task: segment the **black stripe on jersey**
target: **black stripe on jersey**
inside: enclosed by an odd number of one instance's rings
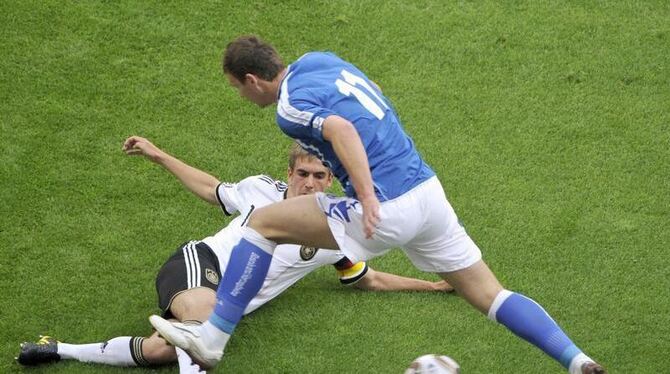
[[[255,208],[255,206],[253,205],[251,205],[250,209],[247,215],[243,221],[241,225],[241,226],[245,226],[251,214]]]
[[[225,206],[225,205],[219,195],[219,187],[225,182],[221,182],[216,188],[215,193],[216,198],[220,205],[223,211],[226,216],[231,216],[232,214],[228,212]]]
[[[278,192],[282,192],[286,191],[288,187],[286,183],[276,180],[275,180],[270,177],[266,175],[261,175],[260,174],[259,179],[271,185],[272,185],[276,188]]]
[[[285,183],[280,181],[276,181],[275,184],[276,189],[277,187],[278,192],[283,192],[287,191],[288,187],[289,186]]]
[[[270,177],[266,175],[260,175],[259,178],[260,179],[265,182],[272,185],[275,184],[275,180]]]

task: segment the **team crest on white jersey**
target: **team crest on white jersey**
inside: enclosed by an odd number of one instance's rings
[[[211,283],[215,285],[218,285],[219,283],[219,277],[217,273],[214,270],[207,268],[205,270],[206,279]]]
[[[300,256],[303,261],[307,261],[313,258],[316,254],[319,248],[302,246],[300,248]]]

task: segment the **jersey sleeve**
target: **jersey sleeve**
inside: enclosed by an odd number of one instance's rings
[[[336,267],[335,268],[339,277],[341,283],[345,285],[352,285],[356,283],[365,276],[368,270],[368,265],[364,262],[353,263],[346,257],[344,257],[332,266]]]
[[[305,89],[289,93],[285,86],[281,95],[277,108],[277,122],[282,131],[287,135],[293,138],[300,139],[315,139],[319,141],[324,141],[322,131],[323,123],[327,117],[337,114],[330,109],[323,107],[319,102],[318,95],[314,94],[309,90]],[[289,76],[285,81],[284,86],[290,78]]]
[[[216,197],[222,210],[225,215],[230,216],[234,213],[240,210],[240,201],[241,199],[237,183],[228,183],[222,182],[217,186],[216,191]]]
[[[248,177],[237,183],[222,183],[217,186],[216,195],[218,201],[225,215],[231,215],[236,212],[244,214],[249,211],[252,206],[257,208],[263,206],[279,201],[284,198],[284,194],[288,187],[284,182],[275,180],[268,176],[264,175],[259,175]]]

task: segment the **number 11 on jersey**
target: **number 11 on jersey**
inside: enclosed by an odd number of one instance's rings
[[[338,78],[335,82],[338,88],[339,92],[346,96],[350,96],[353,94],[354,96],[364,108],[380,120],[384,117],[385,112],[378,103],[387,109],[389,108],[381,98],[369,84],[366,80],[361,77],[355,75],[346,70],[342,70],[341,73],[343,80]],[[366,92],[355,86],[360,86],[364,88]],[[377,101],[373,100],[369,94],[371,94]]]

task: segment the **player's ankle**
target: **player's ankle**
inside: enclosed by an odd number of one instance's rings
[[[583,364],[589,362],[594,362],[592,359],[583,353],[580,353],[574,357],[571,361],[569,367],[569,373],[572,374],[582,374],[582,370],[581,369]]]
[[[201,336],[206,346],[211,347],[225,347],[231,335],[223,331],[209,321],[206,321],[199,327],[201,331]]]

